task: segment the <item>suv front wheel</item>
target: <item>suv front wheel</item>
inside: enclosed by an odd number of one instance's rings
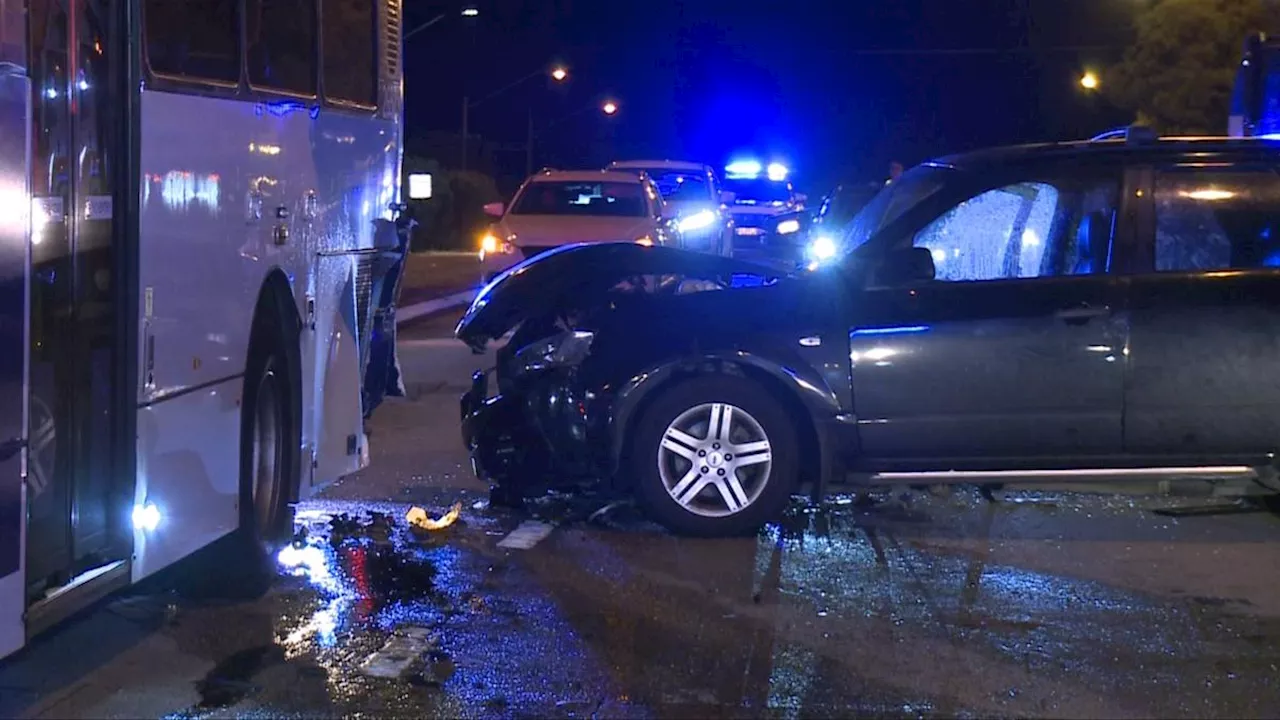
[[[793,423],[785,409],[763,388],[748,379],[726,375],[691,377],[661,394],[640,419],[630,455],[638,500],[648,515],[678,534],[698,536],[734,536],[753,533],[767,522],[777,519],[787,506],[798,475],[798,445]]]

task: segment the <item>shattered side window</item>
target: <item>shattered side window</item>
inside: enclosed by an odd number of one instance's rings
[[[917,234],[913,244],[930,250],[934,260],[937,280],[970,281],[1038,276],[1044,255],[1044,240],[1049,237],[1058,195],[1055,187],[1041,183],[1020,183],[986,192],[959,204],[936,219]],[[1016,234],[1019,240],[1015,246],[1012,242]]]

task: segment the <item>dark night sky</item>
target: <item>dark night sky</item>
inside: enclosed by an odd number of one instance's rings
[[[449,17],[409,40],[406,47],[408,134],[458,131],[464,87],[475,99],[555,59],[565,62],[573,72],[569,86],[552,88],[540,77],[473,110],[471,130],[494,142],[522,142],[530,108],[542,124],[609,97],[617,98],[623,110],[608,120],[595,111],[582,112],[546,131],[538,149],[565,166],[577,162],[598,166],[609,159],[646,156],[697,159],[720,165],[731,155],[751,153],[790,162],[800,184],[815,192],[843,177],[879,178],[893,157],[910,164],[938,154],[991,144],[1083,137],[1127,120],[1100,97],[1081,92],[1075,83],[1083,69],[1118,59],[1130,34],[1132,13],[1144,0],[650,0],[480,0],[481,17],[472,22],[455,16],[462,4],[411,0],[407,5],[406,29],[446,11]]]

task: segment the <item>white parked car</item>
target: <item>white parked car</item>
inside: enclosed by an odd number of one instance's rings
[[[626,242],[647,245],[673,245],[679,243],[674,226],[675,210],[664,202],[658,188],[646,175],[629,172],[545,170],[524,181],[509,205],[494,203],[485,206],[484,212],[497,220],[482,239],[479,255],[483,277],[487,279],[523,260],[563,245],[578,243]]]
[[[731,257],[733,251],[733,219],[726,205],[733,203],[734,195],[723,190],[720,181],[712,167],[701,163],[671,160],[614,161],[605,169],[611,171],[644,172],[655,183],[667,204],[674,207],[682,240],[687,248]]]

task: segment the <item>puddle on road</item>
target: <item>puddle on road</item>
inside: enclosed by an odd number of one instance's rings
[[[283,650],[276,644],[250,648],[233,654],[220,662],[195,686],[201,698],[196,711],[229,707],[247,698],[257,690],[252,678],[269,666],[285,661]]]
[[[971,494],[886,494],[839,498],[816,508],[799,503],[787,520],[752,539],[696,542],[656,532],[627,506],[590,522],[558,497],[533,510],[563,525],[531,551],[502,551],[495,543],[527,516],[468,503],[460,524],[423,538],[404,529],[405,506],[326,502],[304,504],[298,516],[306,537],[279,557],[286,576],[276,593],[275,644],[231,655],[201,681],[199,714],[212,709],[239,714],[479,716],[624,717],[677,716],[757,717],[928,716],[1262,716],[1279,706],[1280,622],[1252,615],[1248,602],[1214,596],[1211,587],[1170,599],[991,560],[992,524],[1013,514],[1025,521],[1008,532],[1049,533],[1039,518],[1074,527],[1091,522],[1128,522],[1141,537],[1158,537],[1178,520],[1136,521],[1132,498],[1085,499],[1024,493],[995,506]],[[372,677],[364,670],[381,652],[390,677]],[[417,646],[390,642],[404,633],[420,633]],[[938,544],[959,537],[966,548]]]

